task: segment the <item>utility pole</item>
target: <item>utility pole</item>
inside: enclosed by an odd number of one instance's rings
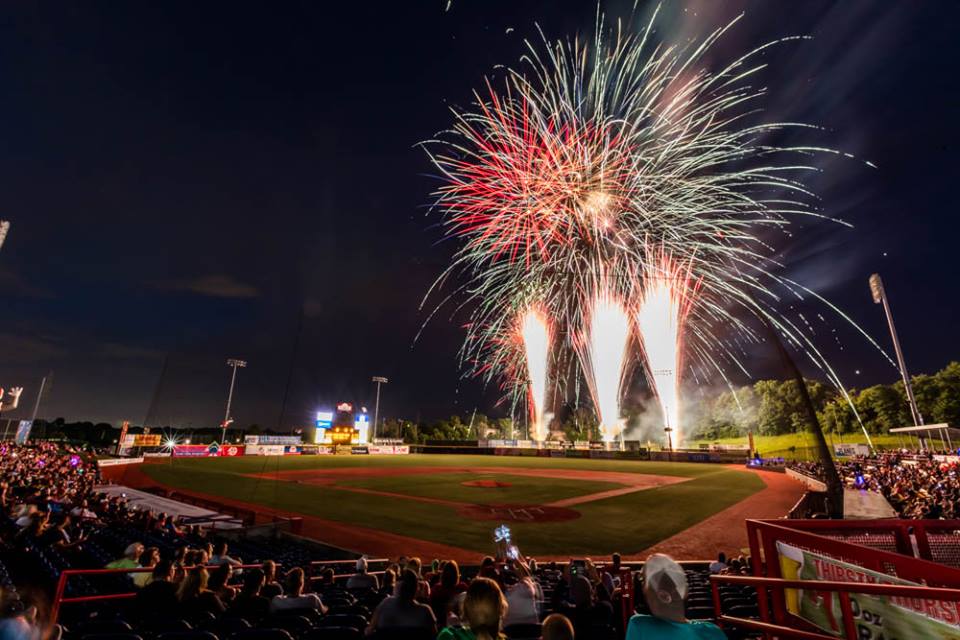
[[[31,417],[31,425],[35,422],[39,409],[41,401],[42,396],[46,385],[48,376],[44,376],[42,379],[33,410]]]
[[[884,286],[880,275],[875,273],[870,276],[869,283],[874,303],[883,305],[901,374],[905,387],[906,394],[915,426],[922,426],[924,422],[914,396],[910,379],[901,347],[899,341],[888,299],[886,295]]]
[[[380,392],[381,384],[388,384],[388,378],[381,376],[374,376],[371,381],[377,384],[373,430],[373,434],[371,438],[371,442],[377,437],[378,423]]]
[[[244,368],[248,365],[246,361],[231,358],[227,360],[227,365],[232,367],[231,383],[229,389],[224,420],[222,426],[222,433],[221,444],[226,444],[226,432],[229,425],[232,421],[230,414],[233,395],[238,368]]]

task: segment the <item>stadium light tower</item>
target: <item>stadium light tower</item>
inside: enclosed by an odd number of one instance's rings
[[[380,394],[380,388],[382,384],[388,384],[388,378],[381,376],[375,376],[371,379],[377,386],[373,427],[373,434],[371,438],[371,441],[377,437],[379,406]]]
[[[241,360],[232,358],[227,360],[227,365],[232,368],[231,382],[229,389],[224,420],[222,426],[222,433],[221,444],[226,443],[226,432],[229,425],[232,421],[230,414],[233,395],[238,368],[245,368],[248,362]]]
[[[879,274],[873,273],[868,280],[874,303],[883,305],[894,347],[899,367],[905,387],[905,390],[914,422],[914,426],[920,426],[924,424],[923,418],[916,403],[905,361],[896,330],[890,307],[883,283]]]

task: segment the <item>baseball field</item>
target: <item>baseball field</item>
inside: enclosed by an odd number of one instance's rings
[[[494,526],[508,523],[522,552],[539,557],[599,556],[618,551],[627,556],[641,556],[654,548],[692,559],[711,557],[719,547],[733,552],[744,537],[744,517],[782,517],[803,490],[782,475],[714,464],[459,455],[410,455],[406,456],[253,456],[237,458],[168,458],[117,469],[116,482],[130,486],[158,486],[254,510],[266,517],[275,515],[303,517],[304,535],[345,548],[381,556],[405,553],[472,560],[492,551]]]

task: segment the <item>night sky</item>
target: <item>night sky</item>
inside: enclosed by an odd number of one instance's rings
[[[39,416],[207,427],[221,421],[229,377],[227,357],[245,358],[233,413],[239,425],[291,426],[308,423],[314,410],[344,399],[373,406],[372,374],[388,376],[381,414],[426,419],[475,410],[501,416],[496,389],[460,379],[456,357],[466,316],[440,312],[414,341],[425,316],[420,300],[453,251],[426,210],[437,182],[424,152],[415,145],[450,124],[449,105],[464,104],[498,64],[515,64],[538,22],[550,38],[591,31],[595,3],[452,0],[408,2],[53,2],[7,3],[0,9],[0,214],[13,225],[0,254],[0,386],[23,385],[28,408],[44,373],[55,372]],[[854,230],[831,224],[807,225],[783,246],[784,273],[830,297],[888,349],[889,339],[881,311],[871,301],[866,278],[879,270],[887,284],[910,370],[930,373],[960,355],[956,204],[958,87],[957,3],[847,2],[667,2],[658,37],[678,42],[747,12],[713,54],[718,64],[773,38],[801,34],[814,39],[784,44],[765,55],[766,119],[811,122],[825,127],[804,140],[847,151],[860,159],[820,158],[821,173],[810,181],[826,213],[854,223]],[[852,331],[831,320],[838,333],[820,327],[818,339],[848,386],[894,381],[897,370]],[[601,3],[604,9],[638,27],[651,10],[643,1],[631,20],[628,3]],[[756,377],[779,374],[769,354],[758,353],[750,372]]]

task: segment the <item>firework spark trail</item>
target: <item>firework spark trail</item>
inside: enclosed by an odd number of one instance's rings
[[[602,437],[605,442],[613,442],[623,429],[624,422],[621,418],[621,390],[627,357],[627,349],[630,332],[630,319],[623,306],[607,293],[596,296],[590,311],[589,334],[583,342],[585,349],[581,349],[581,358],[583,367],[588,376],[588,383],[600,423]]]
[[[666,427],[673,431],[672,443],[675,448],[682,443],[682,434],[680,416],[680,376],[683,369],[684,337],[684,325],[691,306],[695,286],[690,283],[687,271],[675,263],[666,254],[662,254],[654,260],[643,277],[641,299],[636,305],[635,317],[645,361],[648,380],[660,403]]]
[[[814,343],[811,327],[778,310],[785,296],[823,304],[863,333],[848,317],[813,292],[780,276],[777,236],[788,239],[794,219],[827,218],[817,208],[816,198],[802,183],[802,175],[818,171],[807,158],[836,150],[811,145],[777,146],[770,140],[788,130],[817,130],[810,125],[789,122],[755,123],[765,89],[753,79],[766,66],[759,58],[770,45],[801,38],[783,38],[752,50],[719,68],[711,69],[707,52],[740,18],[681,46],[655,41],[655,16],[636,34],[620,23],[611,28],[600,13],[592,38],[529,42],[520,69],[506,68],[502,81],[489,80],[469,108],[453,110],[454,126],[425,144],[444,184],[435,192],[446,235],[459,241],[459,248],[437,285],[455,273],[467,280],[461,291],[473,309],[460,357],[468,372],[488,380],[500,378],[513,405],[525,401],[530,387],[525,348],[514,337],[526,311],[535,305],[564,338],[554,344],[578,351],[582,379],[586,381],[609,438],[620,416],[613,399],[619,395],[626,322],[603,315],[609,310],[601,300],[621,300],[634,318],[643,299],[670,307],[668,291],[646,290],[636,278],[655,271],[662,256],[669,256],[698,286],[696,298],[680,304],[675,323],[671,310],[659,312],[660,329],[643,329],[648,333],[679,333],[686,320],[685,339],[669,348],[648,339],[648,358],[673,363],[670,367],[646,363],[648,370],[679,369],[677,360],[685,357],[697,380],[719,376],[729,386],[728,370],[748,373],[744,350],[730,347],[741,338],[749,344],[763,340],[750,317],[765,317],[839,389],[841,380]],[[679,403],[668,399],[671,413]]]
[[[541,441],[545,440],[547,435],[547,426],[544,414],[547,391],[548,369],[548,362],[550,347],[550,333],[547,321],[542,314],[534,310],[530,310],[524,315],[521,329],[521,333],[524,346],[527,372],[529,379],[529,404],[532,428],[531,435],[534,440]]]

